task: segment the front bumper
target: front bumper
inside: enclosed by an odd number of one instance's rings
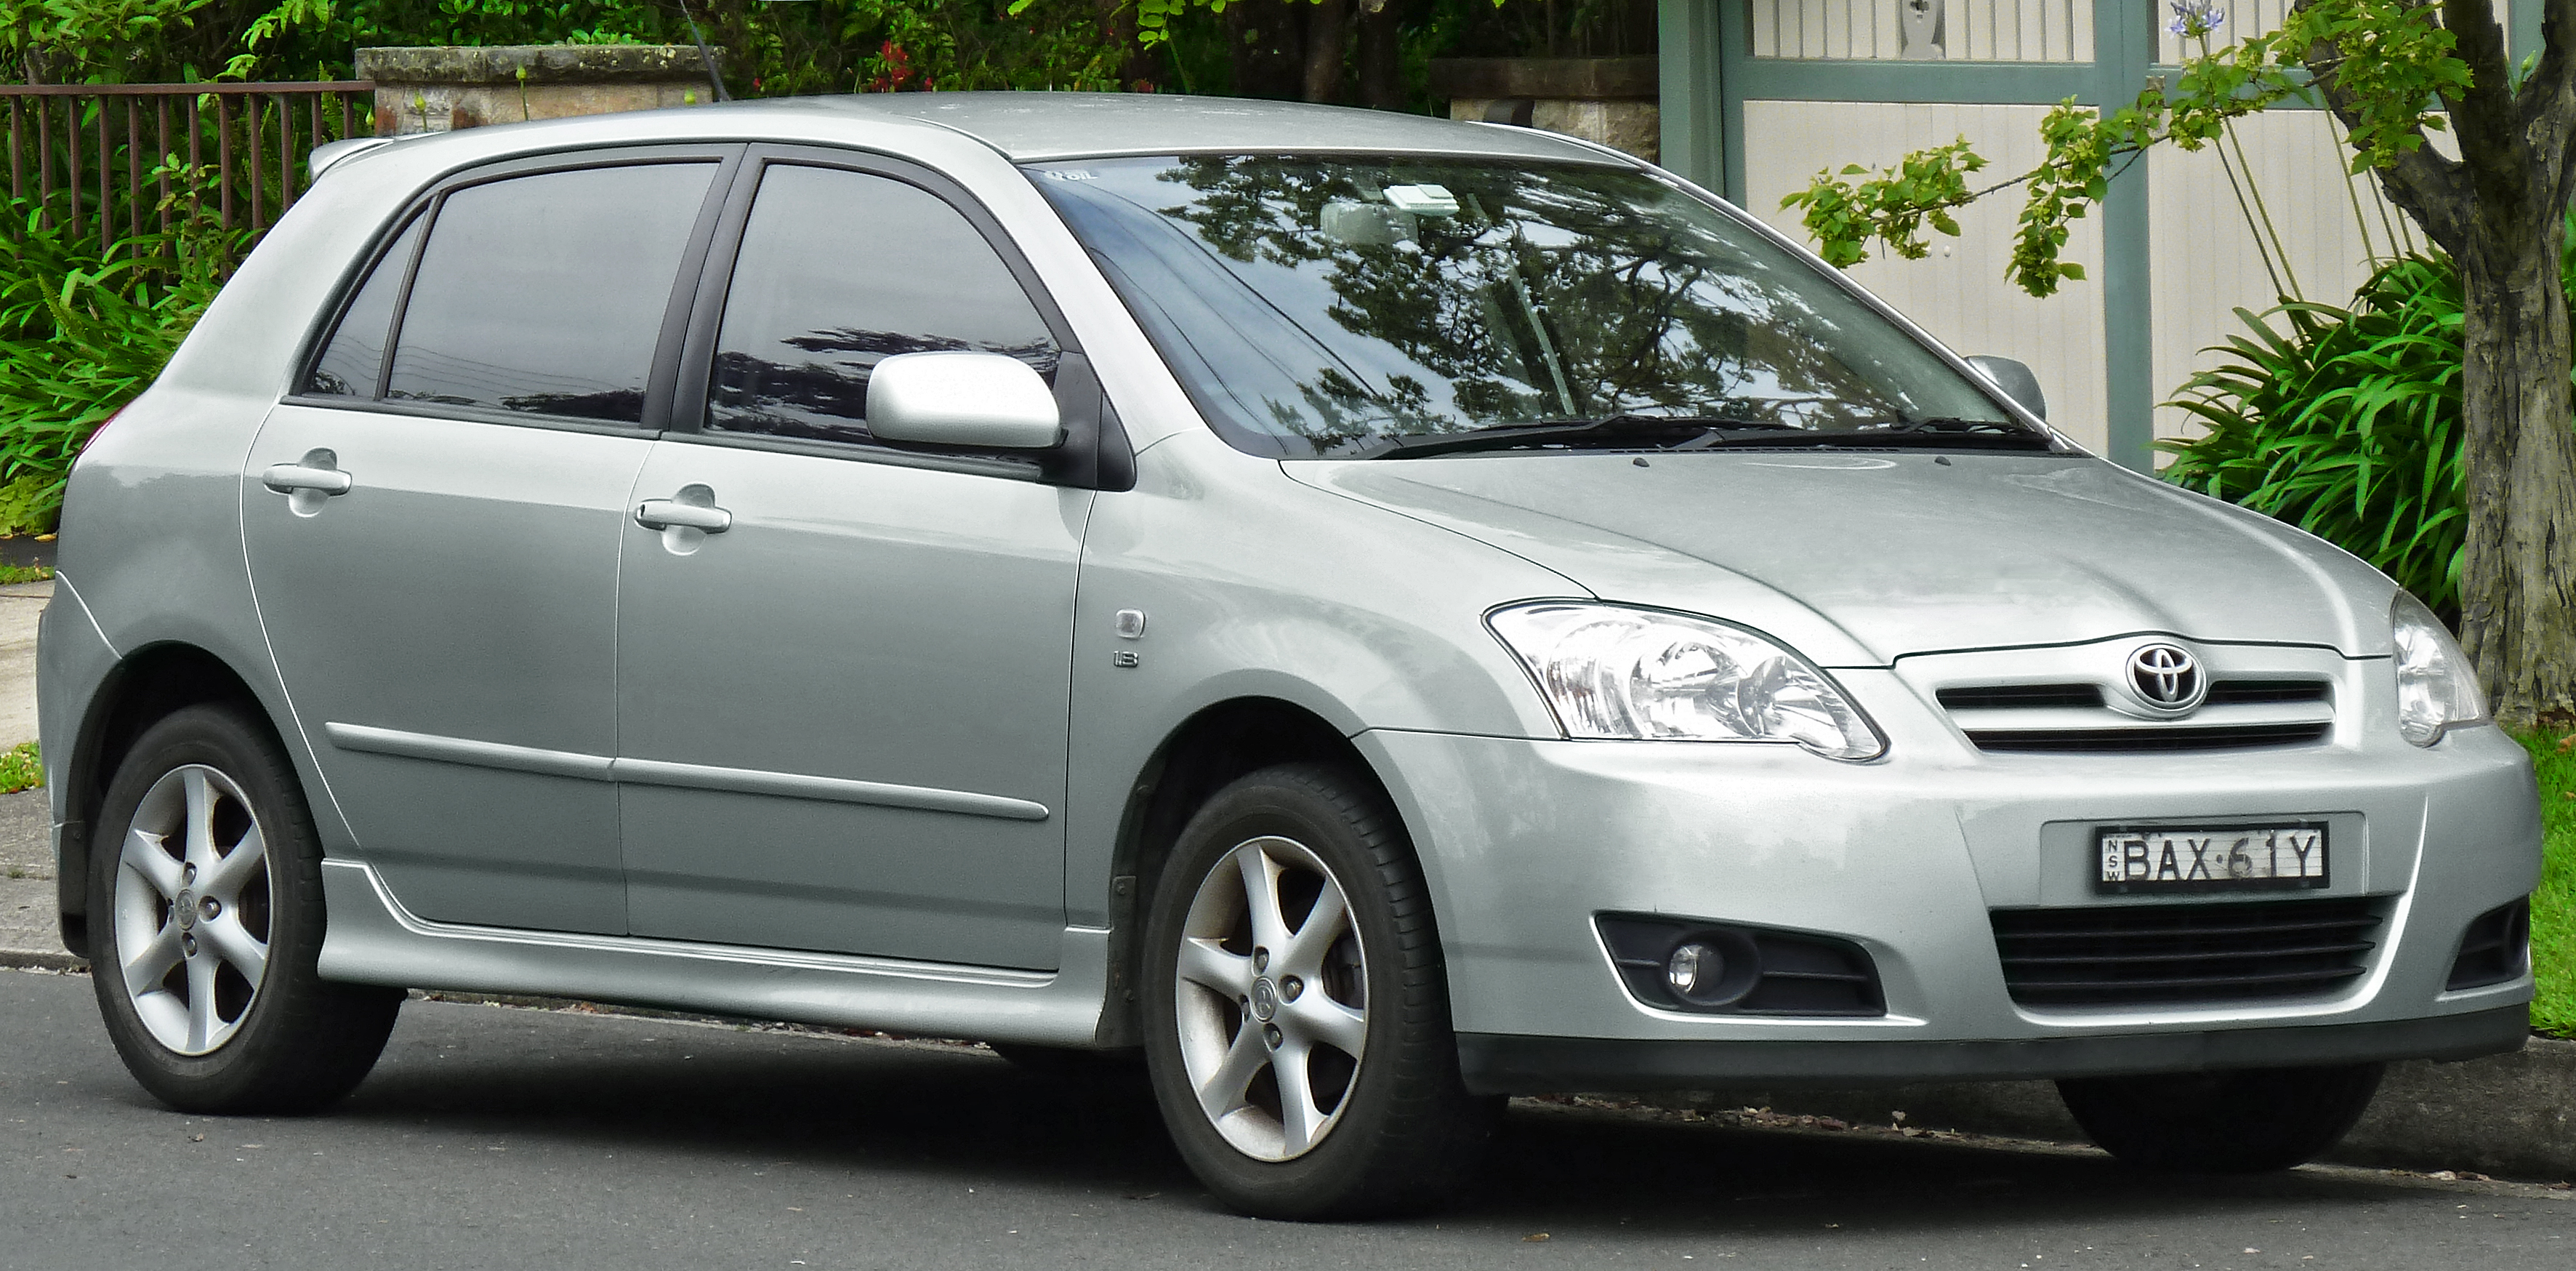
[[[1878,712],[1891,740],[1889,759],[1853,766],[1783,746],[1547,741],[1375,730],[1355,739],[1388,782],[1418,846],[1441,928],[1455,1024],[1472,1078],[1494,1090],[1593,1089],[1749,1079],[1898,1080],[2161,1071],[2487,1053],[2518,1045],[2531,978],[2453,992],[2444,987],[2471,921],[2532,891],[2540,872],[2540,826],[2527,756],[2497,729],[2473,727],[2422,750],[2378,729],[2328,745],[2208,753],[2006,755],[1977,752],[1936,720]],[[2030,1008],[2008,992],[1989,915],[1993,909],[2159,904],[2162,898],[2095,895],[2088,880],[2092,826],[2263,822],[2334,826],[2332,886],[2306,896],[2374,898],[2385,915],[2361,975],[2332,995],[2244,1002]],[[1653,913],[1818,933],[1858,943],[1876,964],[1888,1011],[1880,1018],[1707,1015],[1644,1006],[1622,986],[1592,923],[1601,912]],[[1905,693],[1888,672],[1835,672],[1862,699]]]
[[[2408,1020],[2006,1040],[1837,1042],[1775,1041],[1730,1042],[1596,1039],[1462,1033],[1457,1041],[1466,1087],[1479,1094],[1677,1090],[1736,1085],[1826,1086],[2079,1077],[2346,1064],[2409,1058],[2460,1060],[2519,1050],[2529,1035],[2527,1005]]]

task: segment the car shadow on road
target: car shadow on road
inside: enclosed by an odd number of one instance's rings
[[[375,1075],[332,1116],[581,1147],[795,1161],[809,1167],[954,1176],[965,1185],[1014,1185],[1087,1194],[1102,1201],[1149,1198],[1217,1213],[1169,1145],[1139,1068],[1070,1075],[1031,1072],[975,1047],[845,1043],[805,1036],[623,1020],[587,1027],[529,1011],[523,1038],[405,1029]],[[1611,1110],[1517,1104],[1505,1119],[1481,1181],[1433,1221],[1564,1235],[1588,1230],[1783,1236],[1846,1229],[1889,1233],[2052,1222],[2086,1225],[2241,1211],[2332,1221],[2332,1212],[2424,1196],[2421,1189],[2346,1171],[2301,1171],[2248,1178],[2153,1178],[2128,1171],[2097,1152],[2019,1144],[1739,1128]]]

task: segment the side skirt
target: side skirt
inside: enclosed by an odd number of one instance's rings
[[[1110,932],[1104,928],[1066,927],[1057,972],[1037,972],[638,938],[527,931],[426,921],[407,911],[366,863],[332,859],[322,865],[329,922],[318,968],[325,979],[413,988],[565,997],[766,1019],[978,1040],[1076,1047],[1093,1045],[1105,1001]]]

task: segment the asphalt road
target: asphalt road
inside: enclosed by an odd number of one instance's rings
[[[0,971],[0,1268],[261,1267],[609,1268],[1741,1266],[1816,1268],[2550,1268],[2576,1266],[2576,1192],[2318,1168],[2251,1180],[2170,1180],[2128,1174],[2090,1150],[1845,1133],[1743,1130],[1614,1111],[1515,1107],[1485,1186],[1451,1212],[1418,1220],[1341,1226],[1259,1223],[1219,1211],[1169,1151],[1143,1094],[1119,1078],[1069,1082],[1033,1077],[980,1049],[415,1000],[374,1076],[333,1114],[309,1118],[192,1119],[161,1109],[124,1076],[98,1026],[86,976]]]

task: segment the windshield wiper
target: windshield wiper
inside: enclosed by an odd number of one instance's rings
[[[1535,424],[1487,428],[1465,433],[1412,434],[1389,436],[1353,457],[1369,459],[1403,458],[1586,442],[1630,442],[1722,444],[1732,440],[1758,439],[1776,445],[1782,432],[1805,433],[1799,426],[1774,422],[1710,417],[1621,413],[1594,419],[1561,420]]]
[[[2003,449],[2052,449],[2055,441],[2046,431],[2031,429],[2015,421],[1950,417],[1931,417],[1911,420],[1899,419],[1864,425],[1844,435],[1855,445],[1956,446]]]

